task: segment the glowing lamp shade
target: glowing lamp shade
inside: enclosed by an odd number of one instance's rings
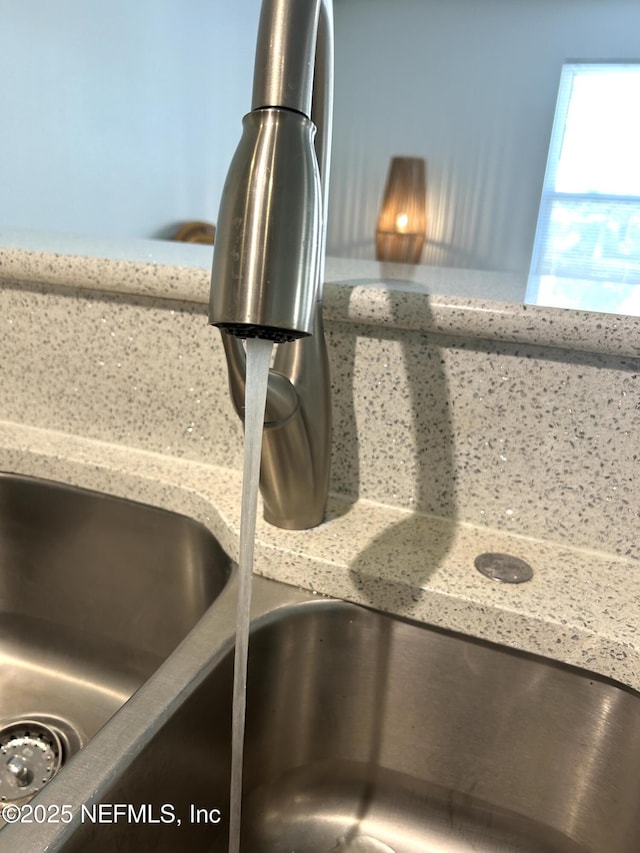
[[[378,260],[416,264],[420,261],[426,236],[426,166],[424,158],[393,157],[389,169],[384,196],[376,232],[376,256]]]

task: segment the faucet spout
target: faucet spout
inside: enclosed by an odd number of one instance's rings
[[[258,34],[251,112],[243,119],[243,134],[227,175],[219,212],[213,262],[209,322],[222,330],[233,404],[241,418],[244,412],[245,358],[241,339],[254,336],[272,339],[277,345],[269,380],[262,451],[261,480],[265,518],[275,525],[292,529],[312,528],[323,521],[328,493],[331,444],[330,379],[322,319],[322,302],[333,89],[333,20],[331,0],[263,0]]]

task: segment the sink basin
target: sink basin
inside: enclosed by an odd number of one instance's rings
[[[16,723],[28,720],[30,735],[48,739],[52,731],[59,736],[62,761],[88,741],[172,652],[225,586],[230,570],[229,561],[211,534],[202,526],[185,517],[151,507],[45,481],[3,474],[0,478],[0,745],[6,756],[7,738],[15,740]],[[25,787],[10,790],[11,774],[0,773],[0,794],[3,800],[21,798],[33,791]]]
[[[343,851],[410,853],[469,851],[535,853],[636,853],[640,848],[640,706],[637,693],[587,673],[535,657],[383,615],[348,603],[318,598],[262,579],[255,579],[245,756],[242,851],[256,853],[337,853]],[[226,851],[230,752],[231,648],[232,602],[219,600],[208,615],[219,609],[216,625],[210,629],[209,667],[201,667],[175,706],[149,720],[147,732],[116,768],[82,795],[105,808],[101,824],[84,816],[48,849],[71,851]],[[118,714],[94,742],[79,757],[98,774],[117,737]],[[145,820],[113,819],[113,804],[145,805]],[[148,699],[143,687],[126,708],[141,715]],[[53,782],[46,802],[60,800],[62,778]]]

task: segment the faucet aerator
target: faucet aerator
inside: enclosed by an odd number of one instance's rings
[[[303,333],[288,332],[284,330],[275,328],[248,324],[234,323],[214,323],[211,324],[216,326],[223,332],[229,335],[237,337],[241,339],[256,338],[272,341],[274,343],[290,343],[300,338]]]

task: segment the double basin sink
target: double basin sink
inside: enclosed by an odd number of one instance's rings
[[[243,853],[390,853],[481,851],[529,853],[635,853],[640,847],[640,703],[635,692],[586,672],[255,577],[247,700],[242,837]],[[43,481],[5,475],[0,477],[0,807],[10,822],[0,832],[0,852],[81,851],[227,851],[228,841],[231,709],[236,588],[234,568],[209,531],[194,521],[165,511]]]

